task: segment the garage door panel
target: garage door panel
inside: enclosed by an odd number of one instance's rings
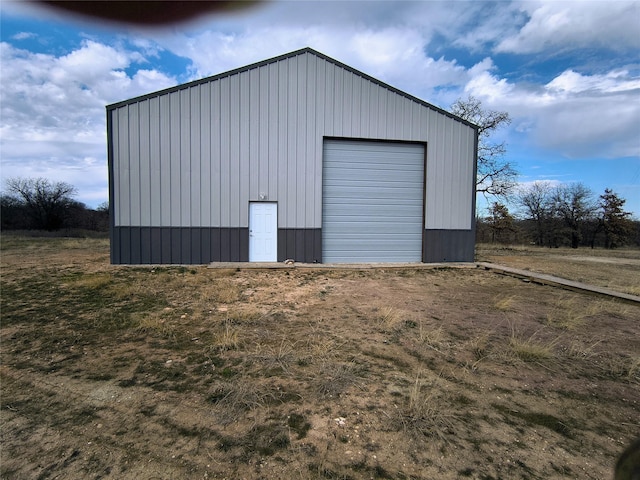
[[[345,182],[341,184],[327,184],[335,189],[334,197],[364,198],[374,200],[383,196],[398,198],[409,198],[422,193],[422,188],[417,188],[410,185],[405,185],[401,182],[397,182],[397,185],[389,184],[393,182],[381,179],[379,180],[371,180],[369,184],[365,187],[361,183],[349,182]],[[413,196],[409,192],[403,193],[406,190],[412,190]],[[371,190],[376,190],[374,195],[371,194]]]
[[[424,146],[416,144],[401,144],[397,143],[327,140],[324,145],[323,166],[323,262],[413,262],[422,260],[423,207],[424,191]]]
[[[414,239],[414,233],[411,225],[402,224],[393,225],[393,228],[388,228],[388,231],[381,231],[381,228],[375,226],[365,225],[360,228],[356,224],[352,230],[345,229],[337,233],[327,233],[325,238],[329,239],[348,238],[361,238],[359,239],[376,238],[392,241],[394,239],[400,240],[403,235],[407,235],[409,238]]]
[[[327,215],[326,219],[339,219],[342,217],[346,217],[360,219],[360,221],[368,221],[386,223],[393,221],[394,218],[408,218],[415,219],[412,210],[421,206],[418,204],[409,205],[396,202],[393,204],[385,204],[381,202],[373,205],[354,202],[351,206],[351,211],[345,211],[341,209],[341,212],[331,215]],[[387,217],[380,220],[377,219],[382,216]],[[336,205],[337,209],[343,205]],[[357,208],[360,212],[354,212]]]

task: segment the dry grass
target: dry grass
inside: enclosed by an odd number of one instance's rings
[[[362,376],[362,367],[353,361],[343,362],[333,362],[323,362],[321,366],[322,376],[314,381],[316,385],[315,389],[321,397],[330,398],[336,397],[352,387],[360,387],[359,381]]]
[[[537,285],[475,269],[337,270],[217,270],[198,267],[115,267],[107,264],[106,243],[78,240],[70,242],[21,241],[2,249],[0,350],[2,387],[0,478],[269,478],[277,479],[376,478],[447,479],[466,478],[608,478],[617,455],[637,432],[637,393],[640,381],[639,307]]]
[[[270,343],[265,345],[258,343],[253,356],[262,366],[265,371],[271,371],[278,370],[282,372],[290,373],[290,368],[296,361],[296,357],[300,349],[296,344],[289,341],[284,337],[279,344],[274,345]],[[307,355],[303,358],[309,358]]]
[[[630,358],[628,363],[627,372],[627,377],[629,381],[633,381],[640,384],[640,355],[637,355]]]
[[[136,329],[139,332],[170,339],[175,339],[176,333],[176,326],[169,321],[165,313],[152,312],[148,314],[139,314],[135,316],[138,317]]]
[[[491,332],[483,332],[473,336],[463,344],[463,349],[470,352],[472,355],[472,359],[466,362],[467,367],[472,371],[476,371],[481,363],[482,362],[490,357],[491,353]]]
[[[416,377],[409,391],[405,408],[400,410],[400,419],[404,429],[413,434],[418,434],[430,437],[435,437],[444,441],[448,440],[448,434],[453,430],[455,415],[449,412],[449,402],[444,398],[443,391],[444,383],[440,377],[433,377],[430,381],[421,377],[425,374],[421,372]]]
[[[256,382],[241,380],[223,383],[215,385],[211,390],[207,397],[207,401],[217,406],[217,419],[224,425],[235,423],[242,419],[248,412],[266,408],[277,401],[280,394],[272,389],[264,388]]]
[[[539,362],[549,360],[553,358],[555,348],[560,341],[560,336],[550,340],[540,339],[542,330],[537,331],[528,336],[520,334],[514,324],[511,324],[511,335],[509,338],[509,351],[514,357],[525,362]]]
[[[393,331],[399,328],[403,321],[403,317],[402,312],[395,308],[391,307],[383,307],[380,312],[379,323],[384,331],[389,332]]]
[[[212,288],[212,296],[214,300],[220,303],[227,304],[235,302],[239,300],[241,296],[239,286],[231,280],[225,280],[218,280]]]
[[[241,330],[231,319],[227,318],[214,329],[213,337],[213,341],[210,346],[211,350],[222,352],[230,350],[234,350],[238,348],[240,344],[240,340]]]
[[[602,339],[593,341],[590,341],[588,343],[580,342],[573,340],[571,341],[570,345],[566,350],[566,354],[571,358],[578,360],[592,359],[599,354],[599,347],[602,343]]]
[[[496,299],[494,305],[496,309],[505,312],[512,311],[517,303],[517,299],[512,295],[508,295],[500,294]]]
[[[586,300],[567,295],[557,299],[547,314],[547,323],[548,325],[568,330],[575,330],[585,325],[589,319],[597,316],[603,312],[609,310],[611,306],[607,300],[593,299]]]
[[[445,342],[445,333],[443,327],[431,328],[425,325],[421,320],[419,324],[419,329],[418,333],[420,342],[427,346],[436,350],[440,350],[444,346]]]
[[[603,354],[600,354],[596,360],[596,362],[601,368],[604,375],[608,377],[617,378],[633,383],[638,384],[640,383],[640,357],[636,354],[622,356],[610,354],[612,352],[607,352]]]

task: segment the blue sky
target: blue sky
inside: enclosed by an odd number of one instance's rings
[[[0,180],[15,176],[40,177],[71,183],[79,189],[77,199],[92,207],[108,200],[106,156],[105,105],[286,53],[308,46],[446,110],[458,98],[473,95],[488,109],[508,111],[513,123],[495,136],[507,142],[508,158],[516,164],[523,185],[537,180],[557,183],[584,182],[597,196],[609,187],[627,200],[626,207],[640,220],[640,1],[582,1],[312,2],[268,2],[222,15],[204,15],[190,22],[152,28],[71,17],[37,4],[4,0],[0,5],[1,36],[0,63]]]

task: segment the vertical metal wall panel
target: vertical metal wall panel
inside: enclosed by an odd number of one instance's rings
[[[283,187],[283,196],[281,197],[285,202],[285,208],[283,209],[284,217],[279,225],[285,227],[289,227],[295,224],[297,194],[298,186],[296,182],[297,178],[297,165],[295,153],[297,144],[298,136],[296,135],[298,127],[297,106],[298,72],[297,68],[298,58],[296,57],[287,62],[288,68],[287,114],[286,133],[282,132],[287,137],[286,150],[282,155],[286,160],[286,165],[281,175],[285,180]]]
[[[360,108],[358,117],[360,124],[360,132],[363,137],[370,137],[371,108],[370,91],[372,84],[364,79],[360,79]]]
[[[149,228],[140,227],[140,240],[139,238],[140,245],[140,259],[139,263],[143,264],[147,264],[151,263],[151,246],[151,232]]]
[[[306,144],[312,142],[309,138],[309,124],[310,118],[307,111],[307,92],[309,88],[313,88],[312,81],[307,75],[308,55],[300,58],[297,65],[297,93],[296,98],[297,124],[297,128],[299,132],[296,136],[296,148],[291,160],[296,167],[295,186],[296,184],[296,194],[294,202],[295,206],[293,218],[288,221],[288,225],[305,226],[307,199],[308,193],[314,193],[306,191],[306,182],[308,173],[308,164],[314,160],[307,157]]]
[[[220,167],[220,202],[218,207],[220,210],[220,226],[231,226],[230,210],[231,212],[231,204],[234,200],[231,195],[231,187],[230,166],[231,161],[230,156],[231,135],[230,116],[231,105],[230,96],[231,91],[230,88],[231,78],[227,77],[220,80],[220,102],[221,106],[220,111]]]
[[[440,213],[444,205],[444,201],[441,192],[441,179],[443,179],[443,142],[437,137],[442,134],[442,124],[440,116],[435,116],[430,126],[429,138],[435,139],[428,142],[426,177],[425,228],[442,228],[443,217]]]
[[[334,83],[333,98],[334,96],[333,109],[327,113],[333,117],[333,129],[327,135],[335,136],[340,134],[338,132],[343,133],[341,134],[348,137],[347,130],[344,126],[343,116],[344,104],[344,70],[334,65],[333,67]]]
[[[129,207],[128,212],[131,225],[140,226],[140,145],[141,141],[139,129],[139,102],[129,106],[128,118],[129,126],[129,138],[128,143],[129,159],[128,163],[129,169]]]
[[[199,127],[201,103],[200,90],[201,86],[195,86],[189,89],[190,96],[189,103],[189,116],[191,120],[189,128],[190,138],[189,142],[190,150],[190,160],[191,164],[189,185],[190,203],[189,219],[186,224],[191,227],[202,225],[202,210],[203,191],[201,187],[201,181],[202,177],[201,170],[202,158],[200,149],[201,147],[200,137],[201,131]]]
[[[353,137],[354,135],[352,122],[353,108],[352,102],[353,102],[353,83],[354,76],[345,70],[341,68],[342,85],[343,85],[341,102],[342,118],[342,134],[347,137]]]
[[[287,154],[288,140],[287,130],[290,126],[288,118],[289,110],[289,103],[288,94],[290,87],[288,68],[289,62],[283,61],[277,63],[278,70],[277,74],[278,102],[278,116],[276,122],[277,128],[277,132],[276,136],[278,145],[275,165],[271,166],[276,172],[277,183],[276,198],[285,204],[281,205],[278,223],[279,228],[286,226],[287,208],[287,195],[288,179],[286,175],[288,170],[287,166],[288,158]]]
[[[335,89],[335,80],[334,76],[335,72],[334,65],[325,62],[323,65],[324,67],[324,82],[325,88],[323,97],[321,97],[324,103],[319,103],[321,109],[323,113],[323,126],[322,135],[331,135],[334,129],[333,120],[334,116],[330,113],[333,108]]]
[[[211,125],[211,91],[209,83],[200,86],[200,170],[200,206],[201,210],[200,214],[199,225],[205,227],[211,225],[212,195],[212,185],[211,172],[213,160],[211,149],[212,126]]]
[[[446,116],[434,116],[430,136],[435,139],[429,142],[429,146],[427,166],[426,205],[426,229],[470,229],[473,217],[472,204],[473,182],[473,161],[469,161],[473,156],[473,147],[462,149],[458,143],[463,140],[466,145],[473,144],[475,134],[471,128],[463,125],[459,127],[450,123]]]
[[[248,228],[248,201],[258,201],[263,193],[267,200],[279,203],[279,229],[319,229],[322,224],[322,144],[325,137],[421,142],[427,145],[424,215],[426,229],[464,230],[472,227],[473,182],[475,129],[393,89],[313,52],[302,52],[215,77],[109,107],[114,226],[201,228]]]
[[[139,110],[138,114],[139,122],[138,134],[139,138],[139,202],[139,206],[137,214],[138,218],[138,225],[147,226],[151,225],[150,195],[151,187],[150,182],[151,176],[150,143],[150,123],[149,100],[145,100],[138,103]]]
[[[253,160],[252,165],[249,166],[249,175],[250,179],[249,192],[265,192],[266,189],[262,187],[263,179],[262,181],[261,176],[268,181],[267,168],[265,164],[268,157],[268,122],[264,121],[260,123],[260,119],[266,117],[265,113],[268,106],[268,69],[253,69],[250,73],[251,78],[250,83],[250,106],[252,110],[250,117],[250,126],[249,159]],[[258,148],[263,141],[263,149]]]
[[[191,148],[191,133],[190,88],[179,91],[179,122],[180,126],[179,145],[180,157],[179,161],[180,175],[179,191],[180,201],[179,221],[178,225],[182,227],[188,227],[190,222],[190,218],[192,206],[191,201],[192,192],[191,185],[191,173],[192,169]]]
[[[124,109],[120,108],[115,110],[107,111],[107,118],[108,138],[107,138],[109,181],[109,205],[111,221],[114,227],[119,225],[121,221],[120,211],[122,207],[120,200],[120,191],[122,184],[121,172],[120,172],[122,161],[120,157],[119,150],[120,141],[119,138],[119,112]],[[115,251],[114,229],[112,228],[110,233],[110,237],[112,246],[111,251],[111,255],[112,261],[116,258]]]
[[[230,148],[229,155],[229,177],[222,180],[228,182],[230,191],[228,199],[229,201],[229,225],[238,225],[240,218],[240,207],[239,203],[240,197],[240,160],[239,156],[240,152],[240,107],[239,103],[240,89],[240,73],[231,76],[230,91],[230,101],[231,105],[229,114],[230,138],[229,144]]]
[[[254,112],[251,105],[252,101],[250,94],[250,76],[251,70],[240,73],[239,110],[239,130],[240,134],[239,141],[238,166],[238,172],[239,188],[237,202],[238,207],[236,224],[240,226],[248,226],[248,211],[250,175],[250,157],[249,159],[251,137],[250,130],[250,121]]]
[[[129,133],[129,109],[128,106],[119,111],[117,126],[118,130],[118,141],[116,150],[119,160],[116,176],[119,180],[119,190],[116,198],[119,205],[118,210],[118,219],[120,224],[125,225],[132,225],[130,217],[130,196],[131,192],[130,177]]]
[[[210,197],[211,213],[209,226],[222,226],[221,213],[221,205],[222,201],[221,194],[221,171],[223,160],[221,151],[222,135],[222,123],[221,90],[221,86],[222,80],[210,83],[211,109],[211,127],[210,134],[211,158]]]
[[[169,129],[170,148],[169,167],[170,188],[169,191],[171,195],[170,212],[170,221],[169,226],[182,226],[180,212],[181,214],[181,179],[182,173],[187,166],[181,164],[181,147],[180,92],[169,94],[169,120],[170,124]]]
[[[161,214],[162,211],[161,206],[161,155],[160,132],[160,116],[159,97],[149,98],[149,160],[150,164],[149,195],[150,202],[149,209],[149,226],[158,226],[162,225]]]
[[[268,107],[261,122],[262,124],[266,117],[268,125],[267,134],[267,139],[263,141],[260,149],[264,150],[264,142],[268,142],[267,151],[268,152],[267,171],[261,171],[261,177],[266,177],[265,190],[261,192],[266,194],[270,200],[273,199],[277,200],[278,184],[278,180],[279,138],[282,134],[279,134],[278,113],[280,99],[279,98],[278,63],[268,65]]]
[[[160,210],[161,221],[160,226],[167,227],[171,225],[172,196],[171,187],[171,128],[170,99],[169,95],[163,95],[159,97],[160,123],[160,186],[161,190],[160,199]]]
[[[304,89],[302,102],[304,101],[306,108],[305,116],[306,120],[304,124],[305,132],[305,142],[303,154],[305,166],[305,174],[301,181],[304,186],[304,192],[305,200],[304,209],[299,212],[301,216],[300,221],[296,223],[304,228],[314,228],[316,224],[316,214],[319,210],[317,207],[319,195],[317,193],[317,187],[322,184],[318,179],[316,165],[317,152],[316,147],[317,143],[316,139],[320,137],[316,128],[316,119],[318,107],[316,100],[316,92],[318,88],[317,57],[308,56],[305,75],[306,79],[307,88]]]

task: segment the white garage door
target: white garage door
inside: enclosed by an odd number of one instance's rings
[[[424,185],[424,146],[417,144],[336,140],[325,140],[323,151],[323,192],[322,257],[324,263],[381,262],[420,262],[422,257],[423,211]]]

